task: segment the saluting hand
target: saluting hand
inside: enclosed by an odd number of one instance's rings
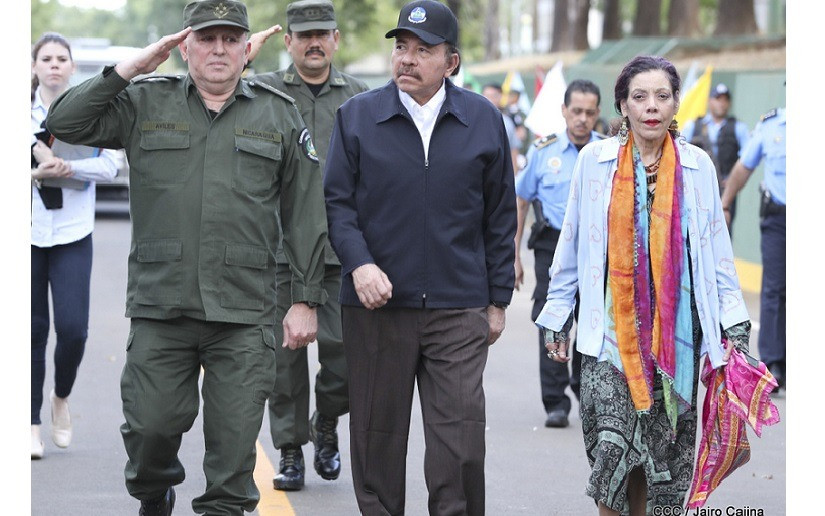
[[[352,274],[354,287],[361,303],[367,308],[371,310],[385,305],[392,296],[392,285],[385,273],[376,264],[364,264],[353,270]]]
[[[311,342],[315,340],[317,335],[317,311],[304,303],[295,303],[289,309],[283,320],[283,336],[284,338],[283,347],[294,350],[308,346]]]
[[[183,42],[192,30],[191,27],[188,27],[177,33],[165,36],[156,42],[149,45],[136,55],[119,63],[115,66],[115,70],[124,80],[130,80],[139,75],[152,73],[156,70],[158,66],[167,60],[170,56],[173,49]]]
[[[248,62],[252,62],[254,60],[264,44],[272,35],[282,31],[282,26],[277,24],[269,28],[255,33],[250,36],[249,41],[252,45],[248,54]]]

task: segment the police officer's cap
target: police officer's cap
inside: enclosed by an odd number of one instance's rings
[[[287,6],[287,18],[288,30],[291,32],[301,32],[313,30],[332,30],[337,28],[333,4],[327,0],[303,0],[291,3]]]
[[[723,83],[718,83],[711,91],[711,98],[717,98],[724,95],[728,97],[729,100],[731,96],[729,88]]]
[[[224,25],[241,28],[245,31],[249,31],[249,24],[246,6],[241,2],[233,0],[200,0],[189,3],[185,6],[183,11],[184,27],[190,27],[195,31],[214,26]]]
[[[450,8],[443,4],[434,0],[416,0],[405,5],[400,12],[397,27],[386,33],[385,37],[390,38],[394,37],[403,30],[410,31],[428,45],[436,45],[446,42],[453,45],[457,45],[458,35],[458,22]]]

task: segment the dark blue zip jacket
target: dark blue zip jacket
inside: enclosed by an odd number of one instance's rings
[[[339,108],[331,138],[324,180],[330,241],[342,264],[341,304],[361,307],[350,273],[363,264],[374,263],[386,273],[394,288],[387,307],[444,308],[484,307],[493,302],[510,303],[514,286],[514,238],[517,222],[513,172],[508,141],[501,113],[483,96],[457,87],[447,80],[446,97],[434,127],[426,161],[421,136],[401,100],[395,83],[354,96]]]

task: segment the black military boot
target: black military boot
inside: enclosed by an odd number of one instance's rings
[[[310,436],[315,448],[314,461],[314,467],[319,476],[327,480],[334,480],[338,478],[341,469],[340,454],[338,448],[338,441],[337,426],[338,418],[330,418],[323,415],[316,411],[313,415],[310,421]]]
[[[290,491],[294,491],[302,489],[304,485],[304,476],[305,468],[303,455],[300,447],[285,447],[281,449],[281,456],[279,466],[279,473],[274,477],[273,482],[274,488],[278,490]]]
[[[163,495],[156,499],[145,501],[141,501],[141,506],[139,512],[139,516],[170,516],[174,507],[176,498],[174,488],[170,487]]]

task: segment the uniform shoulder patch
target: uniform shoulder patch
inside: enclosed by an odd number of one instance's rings
[[[299,134],[297,143],[299,147],[307,158],[316,163],[318,163],[319,159],[317,154],[311,137],[309,132],[307,128],[304,128]]]
[[[557,134],[552,134],[542,138],[536,139],[533,144],[537,149],[543,148],[553,143],[558,140]]]
[[[250,86],[254,87],[261,88],[279,96],[294,104],[295,102],[294,98],[290,96],[282,91],[274,87],[259,81],[253,80],[248,81]]]
[[[133,80],[132,82],[136,83],[153,82],[170,81],[177,80],[181,80],[186,76],[179,74],[151,74]]]
[[[774,108],[769,111],[763,115],[761,116],[760,120],[763,121],[767,120],[774,117],[778,115],[778,109]]]

